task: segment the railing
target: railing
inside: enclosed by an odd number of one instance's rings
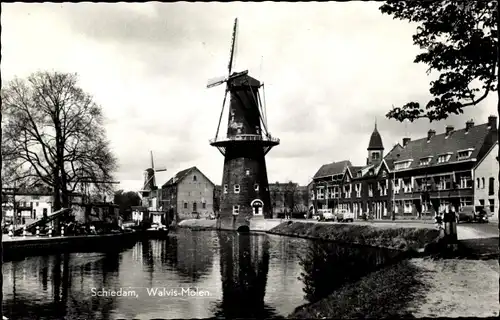
[[[227,137],[226,138],[210,139],[210,143],[212,143],[220,141],[229,141],[227,140],[234,141],[242,141],[240,140],[247,141],[268,141],[275,142],[279,143],[281,141],[277,138],[275,138],[270,136],[266,136],[264,137],[260,135],[252,134],[239,134],[239,135]]]

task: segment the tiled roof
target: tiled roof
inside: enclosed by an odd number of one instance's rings
[[[352,163],[348,160],[344,160],[344,161],[335,162],[328,164],[322,165],[315,175],[314,174],[314,178],[318,178],[330,176],[343,173],[347,167],[352,167]]]
[[[496,130],[491,130],[487,124],[481,124],[470,128],[467,133],[465,128],[451,132],[447,139],[445,133],[434,135],[429,142],[427,137],[411,141],[401,150],[394,150],[396,157],[393,155],[389,156],[394,160],[386,159],[387,163],[413,159],[409,169],[424,167],[420,165],[420,159],[432,156],[430,163],[426,167],[432,166],[437,164],[439,155],[448,153],[452,155],[447,163],[458,162],[458,151],[469,149],[473,149],[469,159],[477,158],[485,152],[482,150],[488,137],[490,137],[496,141]]]
[[[214,185],[214,188],[217,187],[209,178],[205,175],[195,166],[189,168],[178,172],[174,177],[170,179],[164,184],[163,184],[162,188],[169,186],[174,185],[180,182],[194,170],[198,172],[203,176],[213,185]]]
[[[194,169],[196,169],[196,167],[193,167],[180,171],[173,177],[165,183],[162,187],[162,188],[167,186],[176,184],[185,177]]]

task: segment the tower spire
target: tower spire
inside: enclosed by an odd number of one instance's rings
[[[377,128],[377,119],[375,116],[375,122],[374,129],[376,132]]]

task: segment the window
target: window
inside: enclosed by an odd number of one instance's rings
[[[36,202],[36,206],[38,207],[39,206],[39,202]]]
[[[412,213],[412,202],[407,200],[405,200],[404,203],[404,213]]]
[[[196,212],[197,210],[197,203],[195,202],[193,202],[193,212]]]
[[[395,162],[395,170],[401,170],[409,168],[411,166],[412,160],[405,160],[403,161]]]
[[[494,213],[495,211],[495,200],[493,199],[489,199],[489,202],[490,208],[489,208],[491,213]]]
[[[350,185],[345,185],[344,188],[345,198],[349,198],[351,197],[352,185],[348,184]]]
[[[259,185],[258,184],[254,184],[254,189],[255,191],[259,191]]]
[[[479,178],[475,179],[477,180],[477,184],[476,188],[479,189],[480,187],[480,179]]]
[[[426,158],[421,158],[420,160],[420,164],[421,166],[428,165],[429,165],[432,158],[433,157],[424,157]]]
[[[482,207],[486,206],[485,205],[485,200],[484,199],[480,199],[479,202]]]
[[[233,209],[232,214],[234,215],[238,215],[239,213],[240,206],[238,205],[233,205]]]
[[[184,209],[187,209],[188,207],[188,203],[186,202],[184,202]]]
[[[248,169],[247,168],[245,172],[247,176],[250,175],[250,170]]]
[[[451,153],[449,153],[445,154],[439,155],[438,159],[438,163],[443,163],[449,161],[451,157]]]
[[[393,181],[393,185],[394,193],[399,193],[400,191],[401,183],[400,179],[396,179]]]
[[[238,184],[234,185],[234,193],[240,193],[240,186],[241,185]]]
[[[196,175],[193,175],[193,181],[197,181],[197,179]]]
[[[373,154],[372,152],[372,160],[378,160],[380,155],[379,154],[378,152],[374,152]]]
[[[439,176],[441,177],[436,177],[436,182],[437,188],[438,190],[442,190],[451,189],[451,180],[449,176]]]
[[[224,186],[224,193],[227,194],[228,192],[228,186],[226,183]]]
[[[461,177],[460,175],[460,180],[459,187],[462,189],[467,188],[471,188],[473,187],[473,183],[472,179],[470,175],[462,175]]]
[[[404,192],[407,193],[411,193],[412,191],[411,179],[405,179],[403,180],[403,184]]]
[[[368,193],[369,197],[373,197],[373,186],[374,185],[370,184],[368,186]]]
[[[206,202],[202,202],[202,209],[206,209]]]
[[[362,187],[361,183],[360,183],[356,184],[355,190],[356,192],[356,197],[360,198],[361,197],[361,193]]]
[[[473,149],[467,149],[465,150],[459,150],[457,153],[458,160],[464,160],[468,158],[469,158],[472,153]]]
[[[494,195],[494,188],[495,188],[494,184],[495,178],[491,177],[489,179],[489,195]]]
[[[482,179],[482,187],[484,190],[485,186],[485,181],[484,177],[480,179]]]

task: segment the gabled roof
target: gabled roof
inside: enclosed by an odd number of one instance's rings
[[[195,166],[179,171],[176,175],[167,181],[162,187],[163,188],[169,186],[178,184],[181,181],[186,177],[193,171],[197,171],[198,172],[206,178],[209,182],[215,186],[211,180],[205,175]]]
[[[403,149],[398,151],[399,157],[396,158],[392,157],[393,162],[408,160],[413,160],[408,169],[421,168],[425,166],[420,166],[420,159],[428,157],[432,157],[429,164],[425,167],[430,167],[438,164],[438,156],[444,154],[451,154],[450,160],[446,164],[458,162],[458,151],[472,149],[472,153],[468,159],[477,159],[478,156],[484,156],[483,146],[487,140],[487,138],[496,139],[496,130],[490,129],[487,123],[471,127],[468,131],[463,129],[452,131],[447,138],[445,133],[433,136],[429,141],[427,137],[416,140],[410,141]],[[492,146],[490,145],[488,149]]]
[[[401,144],[397,143],[396,143],[390,151],[384,157],[385,160],[389,160],[398,158],[398,156],[403,148]]]
[[[352,163],[348,160],[344,160],[344,161],[335,162],[328,164],[322,165],[313,178],[318,178],[331,176],[339,174],[343,174],[348,167],[352,167]]]

